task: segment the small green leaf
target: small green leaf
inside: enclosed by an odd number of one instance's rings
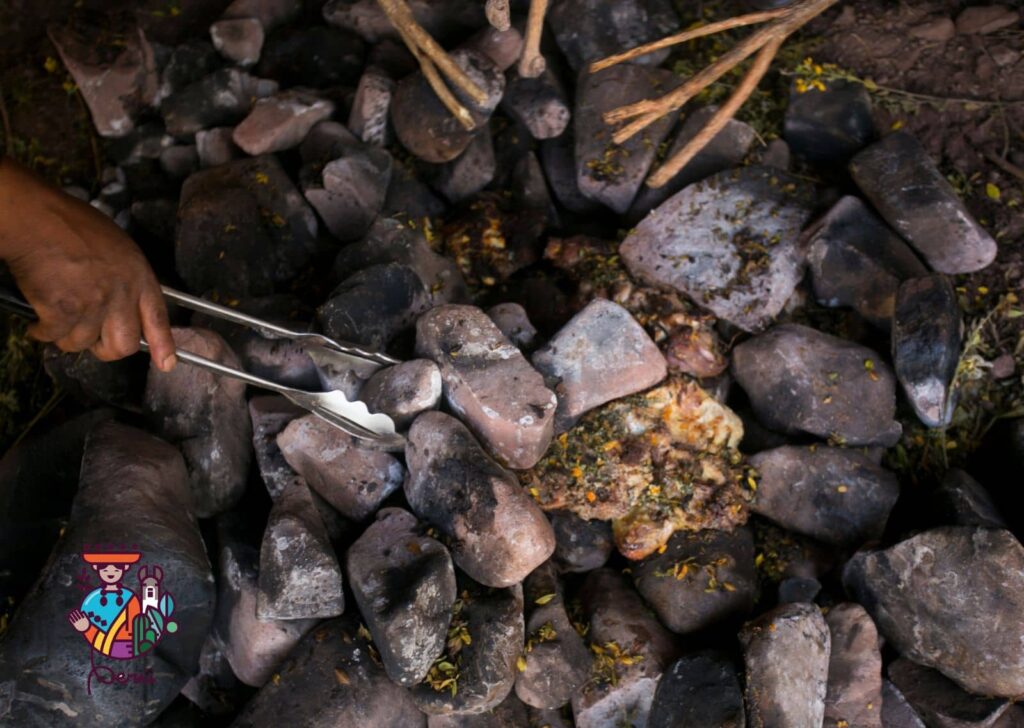
[[[556,595],[555,593],[550,593],[542,596],[535,600],[535,605],[544,605],[552,601]]]
[[[999,201],[1001,197],[1001,192],[999,188],[995,184],[991,183],[987,183],[985,188],[987,196],[991,199],[995,201]]]

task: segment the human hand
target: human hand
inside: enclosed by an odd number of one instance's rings
[[[156,276],[136,244],[112,221],[93,207],[52,187],[12,161],[0,157],[0,258],[6,262],[22,292],[40,319],[29,328],[29,334],[40,341],[53,342],[62,350],[73,352],[89,350],[100,360],[110,361],[128,356],[139,350],[140,335],[146,338],[155,366],[164,371],[170,370],[176,362],[166,307]]]
[[[68,615],[69,622],[78,632],[86,632],[89,626],[89,621],[86,615],[79,609],[74,609]]]

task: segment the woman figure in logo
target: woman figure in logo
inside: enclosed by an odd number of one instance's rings
[[[119,553],[84,553],[83,558],[99,576],[103,585],[87,594],[79,609],[70,611],[68,618],[70,623],[97,652],[116,659],[128,659],[142,655],[153,648],[165,629],[172,632],[176,629],[175,623],[166,619],[173,610],[173,601],[169,595],[153,600],[153,587],[159,588],[159,579],[163,577],[158,566],[155,570],[159,575],[156,580],[143,569],[140,578],[147,593],[146,603],[141,602],[136,594],[121,583],[124,576],[142,555],[137,552]]]

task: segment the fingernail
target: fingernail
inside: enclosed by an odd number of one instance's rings
[[[171,370],[175,366],[176,362],[176,357],[174,354],[170,354],[162,360],[161,365],[161,369],[166,372]]]

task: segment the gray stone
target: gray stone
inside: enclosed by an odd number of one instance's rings
[[[251,460],[251,424],[245,401],[245,383],[182,363],[170,372],[163,372],[151,366],[145,394],[145,409],[156,432],[180,447],[187,464],[196,513],[204,519],[234,506],[244,492]],[[172,333],[179,348],[234,368],[241,367],[238,359],[219,335],[205,329],[173,328]]]
[[[876,135],[869,92],[862,84],[838,80],[828,82],[824,91],[812,88],[800,93],[795,87],[791,91],[785,114],[783,136],[795,154],[815,164],[825,167],[845,164],[851,156],[872,141]]]
[[[702,150],[665,184],[657,188],[642,186],[628,212],[629,220],[638,221],[669,198],[687,186],[715,174],[739,165],[750,150],[756,135],[754,129],[745,123],[731,118],[722,130],[715,135]],[[687,117],[664,157],[669,160],[703,129],[718,110],[718,106],[708,106],[698,110]]]
[[[667,376],[667,364],[659,349],[644,329],[625,308],[607,299],[596,298],[578,313],[543,347],[532,356],[532,363],[559,398],[554,427],[559,431],[569,430],[584,413],[607,402],[651,388]]]
[[[596,645],[613,664],[609,668],[601,670],[572,697],[573,714],[577,728],[604,728],[627,718],[637,725],[646,725],[657,685],[663,672],[677,655],[677,649],[671,633],[662,626],[622,575],[610,569],[594,570],[587,578],[580,595],[586,617],[590,625],[588,636],[591,645]],[[618,656],[608,655],[611,642],[621,650]],[[632,659],[622,660],[622,654]]]
[[[184,181],[180,200],[175,248],[175,267],[192,292],[217,291],[223,295],[241,297],[271,293],[274,287],[290,280],[308,263],[316,248],[317,221],[315,216],[273,155],[239,160],[197,172]]]
[[[216,621],[213,636],[217,646],[223,653],[233,672],[242,683],[255,687],[261,686],[269,681],[279,664],[291,650],[316,623],[316,619],[278,619],[262,618],[257,615],[259,552],[243,541],[238,516],[232,513],[221,517],[217,524],[219,547],[219,572]]]
[[[233,127],[216,127],[211,129],[198,131],[195,136],[196,148],[199,159],[200,166],[204,168],[216,166],[229,162],[242,156],[242,152],[233,141]]]
[[[537,339],[538,333],[536,329],[529,320],[526,310],[520,305],[516,303],[500,303],[487,310],[487,315],[508,339],[522,350],[528,350],[532,348]]]
[[[519,484],[516,478],[488,457],[466,428],[453,417],[437,412],[425,412],[417,418],[409,432],[406,453],[409,475],[404,485],[405,494],[414,512],[448,536],[454,562],[475,580],[491,587],[506,587],[516,584],[553,554],[555,544],[552,529],[540,508]]]
[[[371,412],[383,412],[392,418],[399,429],[407,428],[421,412],[438,408],[442,393],[442,381],[439,369],[431,360],[416,359],[383,369],[369,379],[360,392],[360,399],[365,402]]]
[[[389,454],[360,447],[357,440],[313,415],[308,415],[291,422],[277,437],[277,442],[285,459],[309,484],[319,494],[347,518],[358,521],[366,520],[379,508],[381,503],[401,485],[404,475],[401,463]]]
[[[233,141],[244,151],[253,156],[286,150],[299,145],[317,123],[330,117],[334,110],[333,102],[318,97],[309,91],[294,88],[270,97],[258,100],[249,115],[236,126],[233,133]]]
[[[214,47],[228,60],[242,67],[247,67],[256,63],[259,59],[264,43],[264,29],[260,21],[254,18],[221,19],[210,26],[210,34]]]
[[[825,725],[846,725],[861,728],[882,728],[882,668],[881,643],[875,625],[863,607],[854,603],[842,603],[830,608],[825,616],[830,632],[830,651],[827,694],[825,701]]]
[[[354,241],[365,235],[383,207],[391,177],[392,159],[387,151],[363,145],[352,138],[352,144],[334,144],[326,160],[311,163],[304,167],[300,176],[304,194],[321,218],[332,235],[342,241]],[[322,122],[310,132],[310,138],[326,126],[344,128],[334,122]],[[307,156],[305,143],[302,152]]]
[[[508,72],[506,90],[501,103],[502,108],[506,113],[525,127],[534,139],[541,140],[557,137],[563,133],[568,125],[572,115],[569,100],[557,77],[549,68],[543,74],[535,78],[526,78],[513,71]]]
[[[271,498],[276,500],[295,478],[295,472],[284,459],[276,442],[276,437],[293,420],[302,417],[306,412],[280,395],[260,395],[250,399],[248,403],[253,432],[253,443],[258,469]]]
[[[987,266],[996,257],[997,245],[987,231],[976,222],[931,158],[914,136],[900,130],[887,136],[858,153],[850,163],[850,171],[856,183],[887,222],[921,254],[932,269],[938,272],[952,274],[974,272]]]
[[[420,710],[429,715],[459,715],[484,713],[495,708],[509,696],[513,689],[516,671],[515,663],[522,650],[524,640],[523,593],[520,584],[503,590],[483,587],[461,576],[458,582],[457,618],[471,641],[460,645],[455,655],[451,655],[452,645],[447,648],[446,657],[451,657],[457,670],[457,690],[446,689],[438,690],[425,682],[412,689],[413,698]]]
[[[377,218],[364,240],[344,247],[339,253],[334,264],[334,274],[339,281],[365,267],[391,262],[404,264],[413,269],[427,288],[433,305],[444,302],[458,302],[467,299],[466,286],[461,273],[453,261],[433,251],[421,232],[395,219]]]
[[[185,464],[174,447],[139,430],[112,422],[99,425],[87,438],[77,494],[65,530],[40,578],[19,606],[0,644],[0,723],[12,726],[126,726],[150,723],[172,701],[198,667],[199,651],[213,619],[214,583],[192,503]],[[142,554],[141,565],[159,565],[163,571],[163,588],[173,595],[176,632],[165,634],[158,648],[128,662],[92,654],[95,671],[90,677],[90,645],[68,622],[68,612],[84,594],[73,588],[79,578],[90,591],[95,578],[82,559],[82,552],[98,544],[132,544]],[[115,673],[123,670],[159,677],[144,690],[112,685]],[[124,585],[139,593],[135,568],[124,574]]]
[[[166,148],[160,155],[160,168],[170,179],[181,180],[188,176],[199,168],[199,159],[196,145],[177,145]]]
[[[470,426],[492,453],[512,468],[528,468],[533,466],[545,452],[552,436],[556,401],[555,394],[545,387],[543,377],[529,365],[522,353],[507,339],[482,310],[475,307],[449,304],[433,308],[417,320],[416,352],[418,356],[434,360],[439,365],[444,385],[444,395],[448,406]]]
[[[377,513],[377,519],[349,549],[346,558],[346,569],[356,602],[377,647],[389,678],[401,686],[410,687],[422,681],[437,658],[444,652],[453,604],[457,596],[454,567],[447,549],[437,540],[421,534],[422,529],[412,514],[397,508],[386,508]]]
[[[968,693],[937,671],[917,664],[901,657],[888,666],[889,678],[927,725],[936,728],[989,728],[994,725],[1011,704],[1005,699],[979,696]]]
[[[461,47],[468,50],[474,50],[486,56],[503,72],[508,70],[520,57],[523,46],[523,37],[519,30],[514,27],[499,29],[489,24],[468,39]]]
[[[812,577],[792,576],[783,579],[778,583],[778,604],[805,602],[810,603],[814,602],[822,587],[818,579]]]
[[[388,118],[396,83],[382,69],[371,66],[366,68],[359,80],[347,123],[348,128],[363,142],[373,147],[383,147],[390,143],[391,137]]]
[[[758,453],[750,458],[749,464],[758,471],[757,490],[750,508],[787,529],[810,536],[825,543],[853,547],[881,537],[890,513],[899,495],[899,484],[895,475],[858,450],[815,445],[811,446],[785,446]]]
[[[481,104],[477,104],[457,90],[453,92],[474,119],[474,130],[468,130],[443,105],[419,71],[400,81],[392,98],[390,109],[392,125],[401,144],[413,155],[427,162],[438,164],[448,162],[459,156],[470,144],[481,128],[487,121],[503,95],[505,83],[505,76],[492,61],[480,52],[457,48],[449,56],[484,93],[487,99]]]
[[[388,263],[370,266],[348,277],[332,291],[330,298],[317,310],[324,333],[333,338],[365,345],[377,350],[384,350],[394,338],[412,328],[418,316],[431,307],[430,292],[417,272],[410,266],[398,263]]]
[[[658,614],[662,623],[675,632],[685,634],[699,631],[725,621],[739,622],[748,616],[753,607],[758,586],[754,563],[754,541],[749,528],[741,527],[731,531],[704,530],[695,532],[679,531],[670,538],[665,551],[633,564],[633,577],[637,590]]]
[[[822,437],[829,437],[848,445],[894,445],[900,436],[901,426],[895,419],[895,378],[887,365],[870,349],[798,324],[784,324],[739,345],[733,351],[732,373],[746,392],[759,419],[769,427],[787,433],[804,432]]]
[[[606,206],[618,214],[623,214],[629,209],[655,159],[659,145],[674,124],[678,112],[673,112],[660,119],[621,145],[611,140],[615,128],[604,123],[603,114],[621,106],[647,99],[672,86],[679,79],[667,70],[629,64],[620,64],[594,74],[582,71],[575,98],[574,123],[574,154],[577,185],[582,194]]]
[[[433,185],[449,202],[456,204],[471,198],[484,189],[493,180],[497,167],[494,148],[489,126],[485,125],[461,154],[453,160],[442,165],[433,171]]]
[[[573,694],[591,676],[592,654],[567,616],[562,589],[554,564],[549,560],[529,575],[524,585],[524,600],[526,607],[526,645],[515,683],[515,694],[527,705],[537,708],[558,708],[568,704]]]
[[[555,138],[543,140],[540,149],[540,160],[553,194],[559,203],[571,212],[584,214],[593,212],[601,209],[600,204],[586,196],[580,190],[577,179],[575,157],[575,138],[570,124],[561,135]]]
[[[820,304],[831,307],[844,306],[850,307],[877,327],[888,330],[893,316],[896,291],[900,283],[908,278],[927,274],[927,270],[906,243],[887,226],[858,198],[844,195],[809,232],[808,260],[815,297]]]
[[[996,507],[988,490],[966,472],[958,468],[951,468],[946,474],[935,493],[937,509],[942,522],[949,525],[980,526],[996,528],[1007,528],[1006,523]]]
[[[918,418],[928,427],[945,427],[951,423],[958,397],[954,384],[961,352],[961,340],[963,328],[959,304],[952,283],[942,274],[933,274],[928,276],[908,280],[901,284],[896,294],[892,336],[892,351],[895,373]]]
[[[750,724],[756,726],[823,726],[830,654],[830,637],[828,627],[818,607],[812,604],[794,603],[779,606],[744,626],[739,635],[746,668],[746,703]]]
[[[165,100],[160,107],[168,132],[179,137],[187,137],[205,128],[236,124],[246,117],[252,106],[253,100],[270,96],[278,91],[278,82],[252,76],[238,69],[224,67],[186,86]]]
[[[626,237],[619,250],[630,273],[650,285],[671,287],[689,296],[695,303],[745,331],[755,332],[764,329],[778,316],[803,276],[804,257],[798,236],[810,213],[815,198],[812,185],[775,169],[764,167],[747,167],[720,173],[685,188],[653,211]]]
[[[155,100],[160,104],[175,93],[212,73],[222,65],[222,58],[207,39],[194,38],[181,43],[172,50],[161,71],[160,86]]]
[[[679,20],[670,2],[666,0],[625,0],[612,4],[596,0],[555,0],[551,5],[547,19],[558,44],[574,71],[580,71],[586,64],[666,36],[679,29]],[[636,63],[658,65],[668,56],[668,50],[663,50],[637,58]]]
[[[926,728],[924,723],[906,698],[890,680],[883,678],[882,696],[883,696],[881,720],[884,728]]]
[[[417,709],[408,692],[390,681],[382,668],[374,661],[370,642],[359,635],[359,624],[354,618],[344,617],[328,621],[309,632],[290,654],[277,673],[281,679],[268,682],[243,709],[232,725],[236,728],[263,728],[276,725],[285,726],[361,726],[377,728],[426,728],[426,718]]]
[[[1009,697],[1024,694],[1024,625],[1019,618],[1024,602],[1024,549],[1008,530],[953,526],[924,531],[887,549],[857,553],[844,568],[843,581],[849,593],[868,609],[884,637],[905,657],[937,669],[972,693]]]
[[[600,568],[607,562],[614,547],[611,526],[608,521],[592,520],[585,520],[570,511],[555,511],[548,514],[556,539],[556,547],[553,557],[555,562],[563,572],[586,572]]]
[[[159,78],[153,49],[138,26],[103,28],[65,23],[52,25],[48,35],[87,106],[98,134],[103,137],[122,137],[134,129],[134,119],[147,107],[156,102]],[[115,33],[122,42],[113,58],[103,56],[112,48],[101,49],[94,40],[102,30]]]
[[[259,395],[249,399],[249,409],[253,431],[253,444],[260,473],[271,499],[275,500],[298,479],[308,490],[308,485],[292,468],[285,459],[277,444],[277,436],[293,421],[308,413],[280,395]],[[310,489],[310,493],[323,523],[332,539],[338,538],[344,530],[345,522],[333,507],[318,494]]]
[[[742,728],[746,725],[742,691],[736,669],[731,659],[722,653],[708,650],[691,654],[676,661],[664,674],[658,684],[647,725],[651,728]]]
[[[345,611],[341,569],[310,489],[302,478],[294,478],[279,495],[272,506],[261,545],[256,612],[258,619],[309,619],[336,616]]]

